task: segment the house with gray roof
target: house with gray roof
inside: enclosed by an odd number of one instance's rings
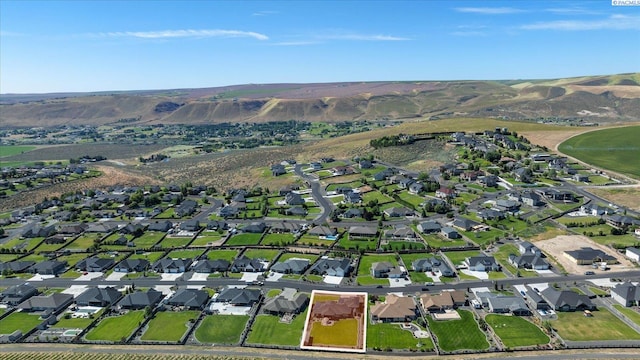
[[[183,288],[178,290],[172,297],[167,300],[167,305],[171,306],[184,307],[185,309],[196,310],[203,310],[209,299],[209,295],[208,292],[204,290],[190,289]]]
[[[168,220],[163,220],[165,221],[156,221],[152,223],[149,224],[148,229],[150,231],[166,232],[173,228],[173,224],[172,222]]]
[[[252,222],[248,225],[241,228],[242,232],[249,233],[262,233],[264,232],[266,228],[266,224],[263,222]]]
[[[314,236],[318,236],[322,238],[325,237],[335,237],[339,234],[336,228],[331,228],[326,226],[322,226],[318,225],[310,229],[307,233],[308,234]]]
[[[18,305],[29,298],[38,294],[39,292],[37,288],[28,283],[22,283],[24,284],[15,285],[8,288],[0,293],[0,303],[5,304],[12,306]]]
[[[208,273],[223,272],[228,271],[231,265],[229,261],[222,259],[216,259],[214,260],[206,259],[204,260],[199,260],[192,268],[194,272],[199,273]]]
[[[406,275],[406,272],[402,271],[400,268],[395,266],[389,262],[384,261],[382,262],[374,262],[371,266],[371,273],[374,278],[386,278],[384,277],[393,278],[399,278]]]
[[[527,254],[518,256],[514,254],[510,254],[508,258],[509,263],[510,263],[517,268],[531,269],[536,270],[547,270],[550,268],[550,264],[540,256],[533,254]]]
[[[0,262],[0,274],[7,271],[11,273],[22,273],[27,272],[29,268],[35,264],[35,261],[29,261],[15,260],[8,262]]]
[[[465,259],[465,264],[468,266],[469,270],[476,271],[481,271],[485,272],[492,271],[500,271],[501,269],[500,265],[498,264],[493,256],[483,256],[479,256],[469,257]]]
[[[595,310],[596,306],[591,301],[588,296],[579,294],[573,291],[567,290],[559,291],[552,287],[549,287],[540,292],[541,297],[548,303],[553,310],[566,312],[568,311],[572,311]]]
[[[242,256],[234,260],[231,266],[231,271],[235,273],[240,272],[261,272],[265,271],[264,264],[257,259],[251,259],[243,255]]]
[[[309,266],[310,261],[308,259],[300,258],[290,258],[283,262],[279,262],[271,266],[271,271],[279,273],[288,274],[303,274],[304,272]]]
[[[95,256],[88,258],[84,259],[78,262],[75,267],[77,270],[91,272],[102,272],[106,271],[111,268],[114,264],[114,260],[110,258],[102,258]]]
[[[29,271],[31,273],[43,275],[57,275],[64,272],[66,269],[67,262],[62,262],[55,260],[48,260],[41,262],[37,263],[30,268]]]
[[[583,247],[579,249],[571,251],[565,251],[563,255],[576,263],[576,264],[581,265],[590,265],[594,263],[598,263],[605,262],[610,265],[611,264],[617,264],[618,260],[614,257],[610,255],[599,249],[595,249],[588,247]]]
[[[440,231],[442,227],[439,222],[433,221],[426,221],[419,223],[417,226],[418,231],[419,231],[425,234],[436,233],[440,232]]]
[[[447,239],[456,239],[461,238],[461,236],[456,229],[446,226],[442,227],[440,231],[441,235]]]
[[[294,314],[299,314],[306,308],[309,302],[309,297],[307,294],[298,292],[294,289],[286,289],[277,296],[266,300],[262,308],[263,312],[275,315]]]
[[[311,274],[344,277],[349,275],[351,271],[351,263],[350,259],[346,258],[339,258],[335,259],[331,258],[321,258],[311,267],[310,272]]]
[[[306,202],[305,201],[301,195],[297,193],[289,192],[291,193],[286,194],[284,200],[286,204],[290,206],[298,205],[302,205]]]
[[[114,272],[126,272],[124,273],[133,272],[141,272],[146,270],[149,266],[149,261],[145,259],[124,259],[114,267]]]
[[[487,298],[488,308],[492,313],[510,313],[514,315],[525,316],[531,315],[531,312],[526,304],[525,300],[523,298],[515,296],[496,296]]]
[[[156,262],[153,266],[153,270],[159,273],[181,273],[186,271],[192,263],[192,259],[173,259],[163,258]]]
[[[150,289],[145,292],[139,291],[126,295],[118,304],[119,307],[126,309],[143,309],[147,307],[153,308],[165,297],[161,292],[154,289]]]
[[[625,282],[626,283],[619,284],[611,289],[611,296],[613,300],[626,307],[634,306],[640,304],[640,286]]]
[[[113,287],[100,288],[96,287],[93,287],[86,290],[82,293],[76,297],[75,302],[78,306],[90,306],[103,307],[114,304],[123,296],[118,290]]]
[[[371,238],[376,236],[378,232],[378,231],[377,227],[371,226],[353,226],[349,227],[348,231],[350,238]]]
[[[237,288],[226,288],[215,297],[212,301],[217,302],[228,303],[235,306],[250,306],[260,301],[261,293],[259,289]]]
[[[17,308],[25,312],[44,312],[59,313],[71,304],[74,298],[73,295],[61,293],[54,293],[47,296],[33,296],[27,299],[18,305]]]

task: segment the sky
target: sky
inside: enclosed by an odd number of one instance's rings
[[[436,0],[388,1],[381,0],[251,1],[60,1],[0,0],[0,93],[35,93],[197,88],[253,83],[287,83],[381,81],[547,79],[577,76],[640,72],[640,6],[614,6],[617,0],[577,1],[440,1]]]

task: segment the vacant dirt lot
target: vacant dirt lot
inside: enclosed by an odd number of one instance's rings
[[[608,272],[617,272],[631,270],[635,267],[622,255],[609,248],[596,243],[584,236],[580,235],[563,235],[547,240],[539,241],[534,244],[550,256],[554,257],[557,262],[561,264],[568,273],[573,274],[582,274],[586,271],[593,271],[597,273],[604,272],[599,269],[594,269],[590,266],[586,265],[578,265],[573,262],[563,255],[565,251],[577,250],[582,247],[591,247],[595,249],[600,249],[617,258],[621,263],[617,265],[612,265]]]

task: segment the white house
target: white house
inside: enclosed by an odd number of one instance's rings
[[[626,248],[625,256],[634,261],[640,263],[640,250],[639,248],[629,247],[630,248]]]

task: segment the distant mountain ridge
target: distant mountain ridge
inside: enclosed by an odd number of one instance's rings
[[[52,126],[64,124],[109,124],[124,120],[128,123],[200,124],[230,122],[260,122],[280,120],[334,121],[390,119],[441,118],[460,116],[471,117],[491,117],[517,120],[555,117],[562,118],[578,118],[587,121],[640,121],[640,73],[547,80],[473,81],[358,82],[305,84],[253,84],[197,89],[162,90],[52,94],[0,94],[0,124],[4,127],[23,127]]]

